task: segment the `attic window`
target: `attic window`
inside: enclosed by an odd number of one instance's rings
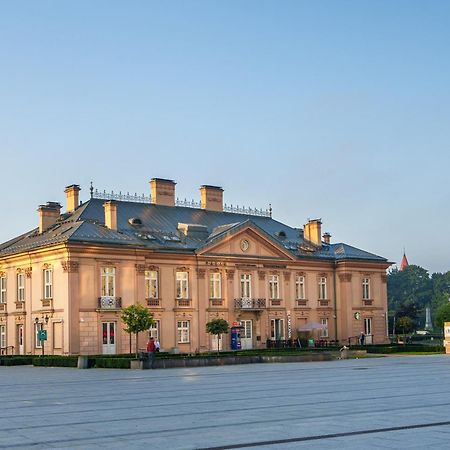
[[[286,234],[285,231],[281,230],[282,231],[279,231],[275,233],[278,237],[282,239],[286,238]]]
[[[128,220],[129,224],[130,224],[134,226],[141,226],[142,224],[142,220],[139,218],[129,218]]]

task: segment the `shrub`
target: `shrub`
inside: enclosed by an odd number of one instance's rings
[[[0,366],[7,366],[26,365],[31,365],[32,363],[32,356],[5,356],[0,358]]]
[[[78,356],[71,356],[53,355],[51,356],[46,356],[34,357],[32,361],[34,366],[57,367],[77,367]]]
[[[130,369],[130,362],[131,358],[114,358],[108,357],[106,358],[102,357],[96,357],[95,360],[94,367],[99,368],[107,368],[126,369]]]

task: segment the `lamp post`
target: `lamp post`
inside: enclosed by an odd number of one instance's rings
[[[42,322],[40,322],[38,317],[35,318],[35,323],[36,325],[41,324],[41,327],[37,334],[42,348],[42,356],[44,356],[44,343],[46,339],[47,341],[47,334],[45,329],[44,328],[44,321],[46,325],[47,325],[49,321],[49,317],[46,313],[46,315],[42,317]]]

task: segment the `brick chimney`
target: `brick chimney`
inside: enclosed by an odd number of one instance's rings
[[[60,216],[61,205],[57,202],[47,202],[46,205],[40,205],[37,210],[39,214],[39,233],[42,233],[56,223]]]
[[[113,230],[117,230],[117,206],[116,202],[112,201],[107,201],[103,204],[105,216],[105,226],[110,229]]]
[[[64,192],[66,193],[66,208],[67,212],[72,212],[76,210],[79,205],[79,191],[81,190],[79,185],[74,184],[66,187]]]
[[[203,185],[200,187],[201,201],[201,208],[206,210],[219,211],[223,211],[223,189],[220,187],[208,185]]]
[[[152,178],[150,182],[151,192],[151,203],[159,205],[171,206],[175,206],[175,187],[176,183],[172,180],[165,179],[159,178]]]
[[[312,219],[308,221],[308,223],[304,225],[304,239],[305,239],[316,245],[321,246],[321,223],[322,225],[321,219]]]
[[[327,244],[330,244],[331,238],[331,234],[329,232],[325,232],[322,237],[323,241]]]

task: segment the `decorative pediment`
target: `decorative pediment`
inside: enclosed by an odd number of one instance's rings
[[[248,225],[245,229],[240,229],[233,234],[226,235],[221,239],[216,240],[200,249],[198,253],[202,255],[207,255],[236,256],[244,258],[278,258],[284,260],[295,260],[295,258],[289,251],[272,239],[256,226]]]

